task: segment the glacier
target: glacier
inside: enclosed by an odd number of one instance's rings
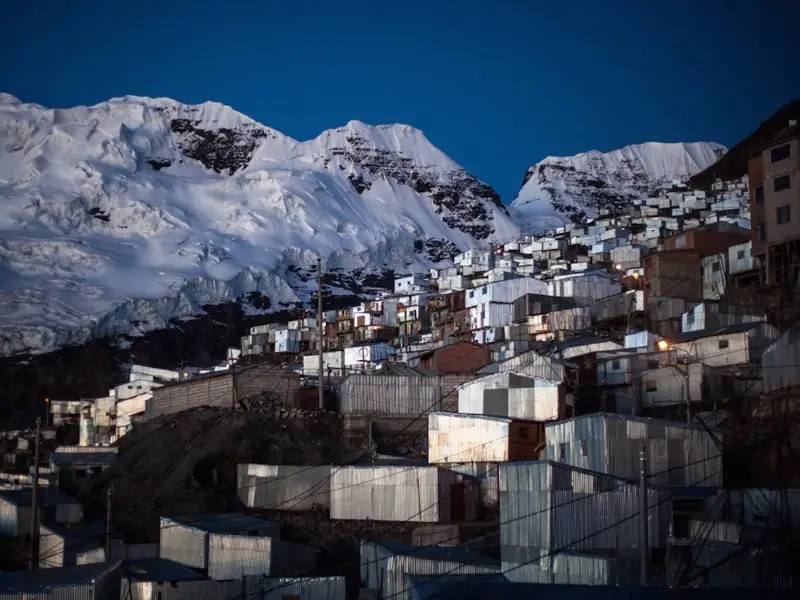
[[[648,142],[641,144],[631,145],[605,153],[595,150],[567,157],[548,157],[530,167],[526,172],[521,189],[510,205],[510,212],[525,232],[535,234],[542,233],[570,222],[580,222],[584,219],[596,217],[600,209],[624,211],[636,199],[655,194],[659,189],[676,181],[684,182],[720,159],[728,149],[714,142],[669,143]]]
[[[386,268],[408,273],[447,263],[457,251],[514,239],[520,231],[495,192],[431,144],[420,130],[406,125],[367,125],[356,120],[306,141],[297,141],[215,101],[191,106],[171,99],[127,96],[90,106],[51,109],[0,93],[0,355],[46,352],[101,336],[136,335],[203,312],[203,306],[241,299],[251,292],[260,292],[274,309],[308,301],[314,287],[307,273],[319,256],[328,270],[376,272]]]

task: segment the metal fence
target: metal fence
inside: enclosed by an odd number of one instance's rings
[[[153,397],[146,402],[145,418],[150,419],[167,414],[171,414],[203,406],[234,407],[238,401],[267,392],[283,403],[289,404],[293,402],[295,393],[301,386],[299,376],[274,365],[256,365],[227,372],[219,373],[167,385],[153,390]]]
[[[327,466],[310,467],[306,466],[239,464],[237,470],[237,490],[240,501],[249,508],[267,508],[277,510],[292,510],[297,511],[308,510],[316,506],[328,508],[330,504],[330,481],[331,467]]]
[[[465,382],[472,380],[471,376],[448,375],[444,376],[413,376],[356,374],[343,379],[339,389],[339,406],[342,414],[420,415],[431,411],[453,409],[457,404],[457,388]]]

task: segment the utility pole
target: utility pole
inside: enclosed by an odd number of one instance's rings
[[[106,561],[111,560],[111,543],[112,521],[112,495],[113,483],[109,483],[107,491],[106,521],[105,542]]]
[[[649,546],[648,507],[648,485],[647,448],[646,444],[642,444],[640,452],[639,511],[639,527],[640,573],[640,586],[648,586]]]
[[[317,258],[317,311],[318,345],[319,350],[318,359],[318,406],[320,410],[324,409],[324,394],[323,379],[324,375],[323,366],[323,343],[324,319],[322,305],[322,265],[321,258]]]
[[[33,482],[31,501],[31,532],[29,552],[29,570],[34,570],[38,568],[39,529],[38,506],[39,465],[41,418],[37,416],[36,425]]]

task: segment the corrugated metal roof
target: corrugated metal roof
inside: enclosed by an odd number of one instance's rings
[[[107,575],[120,566],[120,561],[109,563],[98,563],[78,566],[43,569],[32,571],[19,571],[0,573],[0,592],[30,593],[45,592],[50,588],[77,585],[87,585]]]
[[[269,528],[279,526],[274,522],[243,513],[219,513],[217,514],[200,514],[181,516],[174,516],[164,517],[173,522],[211,533],[234,533],[248,530]]]
[[[133,581],[185,581],[205,579],[201,574],[183,565],[171,560],[160,558],[153,558],[149,559],[127,560],[123,562],[123,572],[126,577]]]
[[[50,488],[39,488],[38,493],[38,501],[41,506],[50,506],[74,504],[81,504],[78,500],[58,490]],[[0,490],[0,498],[8,502],[17,506],[31,506],[32,498],[32,490],[28,489],[22,490]]]

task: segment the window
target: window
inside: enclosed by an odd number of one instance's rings
[[[727,349],[729,346],[729,340],[725,339],[721,340],[719,340],[718,345],[719,349]]]
[[[775,163],[788,158],[791,156],[791,148],[790,144],[785,144],[772,149],[771,149],[770,153],[770,157],[771,163]]]
[[[745,256],[745,251],[743,250],[738,250],[737,253],[737,260],[744,260]]]
[[[588,455],[588,445],[586,440],[579,440],[580,448],[580,452],[582,457],[587,457]]]
[[[693,324],[695,321],[695,315],[693,311],[687,313],[687,324]]]
[[[765,224],[763,223],[758,223],[756,226],[756,232],[758,241],[765,241],[766,239],[766,231]]]
[[[645,386],[646,392],[653,392],[657,391],[657,382],[654,380],[650,380],[645,382]]]
[[[481,290],[482,295],[486,295],[487,293],[487,288],[485,285]]]
[[[469,298],[474,298],[474,291],[470,291],[469,294]]]
[[[773,181],[773,191],[777,192],[785,190],[790,189],[791,185],[790,175],[785,175],[775,178]]]
[[[529,429],[526,425],[525,427],[520,427],[519,430],[519,437],[525,439],[529,438]]]
[[[790,210],[790,205],[783,206],[777,207],[777,224],[784,224],[789,223],[791,219]]]
[[[620,360],[617,359],[612,361],[612,370],[620,370]]]
[[[757,186],[755,189],[755,202],[761,205],[764,201],[764,190],[763,185],[761,186]]]
[[[713,263],[712,264],[712,273],[716,273],[720,271],[720,264],[719,262],[715,262]]]
[[[559,460],[562,461],[566,461],[568,443],[560,443],[559,446]]]

